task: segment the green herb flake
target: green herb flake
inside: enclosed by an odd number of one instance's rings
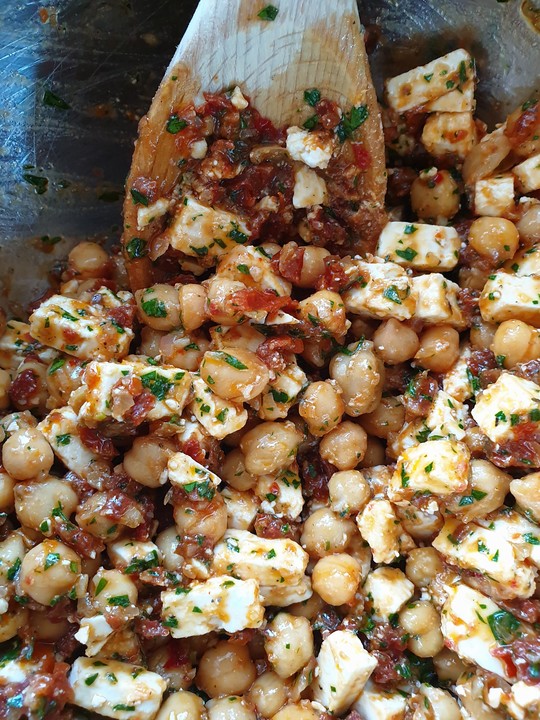
[[[238,370],[247,370],[249,366],[247,366],[239,360],[233,356],[223,351],[216,351],[215,355],[217,355],[222,359],[229,365],[234,368]]]
[[[194,606],[192,610],[193,613],[203,614],[201,613],[203,612],[199,607],[195,606]]]
[[[167,312],[166,307],[164,302],[159,300],[157,298],[153,298],[149,300],[141,300],[141,307],[144,313],[150,317],[161,318],[167,317]]]
[[[66,446],[70,444],[71,440],[71,434],[67,433],[65,434],[61,434],[56,436],[56,442],[57,446]]]
[[[279,11],[278,8],[272,5],[268,5],[262,9],[257,15],[261,20],[268,21],[274,21],[277,16]]]
[[[423,75],[425,81],[429,83],[432,79],[433,77],[433,73],[431,73]]]
[[[506,610],[500,609],[487,617],[488,624],[494,637],[500,645],[504,645],[509,644],[515,637],[520,627],[520,623],[516,617]]]
[[[340,142],[344,142],[344,140],[351,137],[354,131],[360,127],[367,119],[369,115],[369,111],[367,105],[363,104],[358,106],[353,106],[348,113],[344,113],[339,124],[336,128],[336,133]]]
[[[540,545],[540,539],[536,536],[531,533],[527,533],[523,534],[523,539],[524,539],[526,543],[533,545]]]
[[[35,192],[39,195],[43,194],[47,191],[48,187],[48,180],[46,177],[33,175],[34,174],[24,173],[22,176],[23,180],[35,188]]]
[[[315,88],[311,88],[304,91],[304,101],[313,108],[321,99],[321,94],[319,90]]]
[[[177,115],[173,114],[169,118],[166,124],[166,131],[171,134],[175,134],[186,128],[188,123],[184,120],[179,118]]]
[[[303,127],[308,130],[310,130],[314,129],[317,125],[319,121],[319,115],[315,114],[306,119],[307,120],[303,123]]]
[[[168,380],[165,376],[161,375],[155,370],[140,376],[143,387],[147,388],[159,401],[163,401],[174,384]]]
[[[401,305],[402,303],[401,299],[400,299],[396,285],[391,285],[383,291],[383,297],[397,304]]]
[[[395,252],[396,255],[409,262],[411,262],[416,257],[418,253],[414,249],[410,248],[403,249],[405,250],[397,249]]]
[[[60,562],[60,554],[58,553],[50,552],[52,553],[48,553],[45,559],[44,568],[46,570]]]
[[[136,189],[131,187],[130,191],[132,198],[133,204],[137,205],[138,204],[142,205],[146,207],[149,205],[148,197]]]
[[[163,621],[163,624],[165,627],[176,628],[178,627],[178,622],[177,618],[173,616],[169,616],[166,620]]]
[[[57,109],[66,110],[70,109],[70,105],[65,101],[49,89],[45,89],[43,97],[43,103],[45,106],[52,107]]]
[[[61,368],[62,368],[65,363],[65,359],[63,358],[56,358],[51,364],[48,371],[48,375],[51,375]]]
[[[21,559],[17,558],[13,564],[9,569],[7,572],[7,578],[9,581],[13,581],[17,575],[20,569],[21,565]]]
[[[85,684],[88,686],[92,685],[98,677],[100,673],[96,673],[92,675],[85,679]]]
[[[242,274],[246,275],[250,275],[249,267],[245,264],[239,264],[237,267],[238,271]]]
[[[147,252],[147,242],[143,239],[138,237],[134,237],[129,240],[126,246],[126,251],[130,259],[138,259],[146,256]]]
[[[95,596],[98,596],[104,589],[107,586],[108,582],[105,578],[101,577],[96,587],[95,594]]]
[[[276,553],[274,549],[272,549],[266,554],[266,558],[270,560],[276,557]]]
[[[127,607],[130,605],[130,601],[128,595],[123,595],[113,596],[108,599],[108,604],[112,606]]]
[[[406,488],[409,486],[410,478],[406,473],[404,464],[402,464],[401,467],[401,484],[402,488]]]
[[[117,704],[113,706],[113,710],[119,711],[134,712],[135,710],[135,705]]]
[[[403,231],[405,235],[407,235],[414,234],[418,229],[418,227],[413,224],[407,224],[404,229]]]

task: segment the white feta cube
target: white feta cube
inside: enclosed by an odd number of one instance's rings
[[[286,418],[290,409],[294,404],[302,390],[307,386],[308,382],[307,376],[294,360],[282,370],[275,373],[275,378],[271,380],[263,392],[252,404],[258,411],[258,416],[264,420],[274,420]]]
[[[466,325],[457,300],[460,289],[459,285],[445,278],[441,273],[429,273],[411,279],[413,295],[415,299],[415,306],[414,317],[428,325],[445,323],[449,324],[458,329],[462,329]]]
[[[464,83],[460,82],[459,89],[451,90],[438,98],[431,101],[424,105],[424,110],[428,112],[457,112],[474,111],[476,105],[474,96],[475,88],[474,71],[472,76]]]
[[[169,629],[173,638],[183,638],[204,635],[210,632],[223,630],[232,633],[245,629],[261,627],[264,617],[264,609],[261,603],[258,583],[255,579],[241,580],[229,575],[222,575],[218,577],[213,577],[201,583],[194,583],[188,588],[180,588],[163,591],[161,595],[162,603],[162,620]]]
[[[492,442],[501,443],[511,439],[514,434],[514,427],[521,422],[538,422],[540,418],[540,386],[529,380],[516,376],[504,371],[497,380],[477,395],[475,407],[471,411],[472,416],[482,431]]]
[[[471,349],[469,345],[462,345],[458,359],[449,371],[443,376],[443,389],[449,396],[462,403],[466,400],[471,398],[473,394],[473,389],[471,385],[469,374],[468,360],[471,356]]]
[[[317,664],[319,672],[313,683],[313,696],[315,701],[319,702],[331,713],[339,715],[347,710],[357,700],[367,681],[377,664],[377,660],[365,650],[359,638],[350,631],[335,631],[326,637],[322,643],[317,660]]]
[[[90,617],[83,617],[80,621],[80,627],[74,636],[79,642],[87,646],[85,653],[87,657],[92,657],[98,654],[109,639],[114,631],[103,614]]]
[[[293,206],[298,209],[310,207],[314,205],[320,205],[325,204],[327,197],[327,190],[325,181],[313,170],[308,167],[300,167],[295,170],[294,176],[295,180],[293,195]]]
[[[529,598],[535,590],[536,570],[519,558],[512,544],[499,532],[494,528],[486,527],[473,523],[468,523],[464,533],[462,521],[456,518],[448,518],[433,542],[433,546],[452,564],[467,570],[471,570],[487,576],[504,586],[506,597]]]
[[[426,64],[419,66],[386,81],[385,85],[387,102],[391,108],[401,113],[433,102],[453,92],[458,88],[463,89],[470,80],[474,82],[475,72],[474,62],[468,52],[463,49],[458,49]]]
[[[226,277],[231,280],[241,282],[246,286],[266,290],[271,290],[280,296],[287,296],[291,294],[292,284],[284,279],[272,269],[271,257],[265,253],[264,248],[251,246],[237,246],[220,259],[216,272],[219,277]],[[239,330],[247,326],[241,325],[234,329]]]
[[[157,545],[151,541],[138,541],[126,539],[128,540],[118,540],[107,545],[107,551],[112,564],[116,567],[123,570],[125,574],[137,573],[160,565],[162,558],[161,553]]]
[[[540,189],[540,154],[537,154],[530,157],[513,168],[512,172],[516,179],[519,190],[523,193],[533,192]]]
[[[519,319],[536,327],[540,327],[540,275],[519,276],[499,271],[488,277],[479,299],[479,306],[482,317],[486,322],[498,323],[512,319]]]
[[[183,487],[188,492],[190,492],[203,482],[205,487],[216,488],[220,485],[221,479],[216,475],[189,456],[182,452],[177,452],[170,457],[168,463],[168,476],[172,485]]]
[[[303,578],[308,561],[308,556],[298,543],[289,539],[270,539],[259,537],[246,531],[238,530],[227,530],[224,536],[214,548],[213,567],[214,571],[220,573],[226,572],[245,580],[252,578],[257,579],[261,586],[297,585]]]
[[[462,440],[466,435],[465,424],[467,417],[467,407],[443,390],[440,390],[437,394],[429,412],[424,421],[424,426],[429,428],[430,432],[427,437],[428,440],[442,438],[452,440]]]
[[[386,567],[379,567],[372,571],[368,576],[363,587],[363,592],[371,602],[376,616],[381,619],[387,621],[390,616],[398,612],[414,594],[414,586],[402,571],[396,568]]]
[[[540,244],[534,244],[528,248],[523,248],[517,252],[514,256],[505,263],[503,267],[506,272],[515,274],[517,276],[540,275]]]
[[[287,129],[287,137],[286,144],[287,150],[292,159],[303,163],[311,168],[318,168],[323,169],[327,168],[334,150],[334,143],[333,139],[322,135],[317,132],[311,132],[297,126],[292,126]]]
[[[400,320],[408,320],[414,315],[416,307],[416,298],[413,292],[411,279],[403,268],[392,262],[369,262],[355,260],[350,271],[351,276],[357,280],[353,285],[342,293],[342,299],[348,312],[373,319],[385,319],[394,318]]]
[[[166,214],[170,206],[170,200],[165,198],[160,198],[147,206],[142,205],[138,206],[137,213],[137,229],[141,230],[148,226],[150,223]]]
[[[14,320],[8,320],[4,334],[0,338],[0,368],[10,371],[16,370],[19,366],[22,360],[29,354],[35,354],[44,362],[49,363],[57,357],[57,354],[53,348],[43,346],[32,337],[29,324]]]
[[[208,149],[208,145],[205,139],[192,141],[189,147],[190,147],[190,156],[194,159],[202,159],[206,156]]]
[[[300,516],[304,505],[301,482],[300,478],[297,473],[287,469],[274,475],[266,476],[260,476],[254,489],[256,494],[261,500],[261,511],[265,513],[274,514],[294,520]]]
[[[230,100],[232,105],[239,110],[243,110],[247,108],[249,104],[247,100],[244,96],[239,86],[235,86],[235,87],[231,95]]]
[[[509,173],[479,180],[475,183],[474,196],[474,209],[476,214],[481,216],[504,217],[508,215],[514,208],[515,204],[514,197],[514,177]]]
[[[224,210],[204,205],[193,197],[188,195],[179,206],[171,224],[163,234],[162,239],[169,242],[173,248],[182,252],[186,255],[203,259],[213,265],[217,258],[224,255],[238,244],[242,245],[248,242],[251,231],[242,217]]]
[[[358,699],[352,706],[353,710],[356,710],[364,720],[404,720],[409,703],[409,699],[405,693],[387,689],[383,687],[377,686],[369,679]]]
[[[68,679],[73,692],[72,704],[103,716],[117,720],[154,720],[161,704],[163,695],[167,687],[167,683],[160,675],[138,666],[118,661],[79,657],[73,662]]]
[[[227,527],[231,529],[251,530],[259,509],[259,500],[251,491],[242,491],[226,486],[221,492],[227,511]]]
[[[402,529],[399,521],[390,502],[385,499],[375,499],[370,501],[357,517],[357,523],[362,537],[368,544],[373,554],[374,563],[390,563],[400,556],[402,544]]]
[[[379,238],[376,254],[384,259],[416,270],[445,272],[453,269],[458,261],[458,254],[461,243],[459,236],[454,228],[420,223],[410,223],[393,221],[388,223],[384,228]]]
[[[506,663],[491,653],[501,645],[493,632],[499,633],[499,627],[509,615],[508,624],[517,629],[520,623],[511,615],[502,609],[490,598],[464,584],[460,584],[446,587],[447,597],[441,616],[441,629],[447,647],[457,653],[460,657],[502,677],[509,680]]]
[[[192,386],[193,390],[193,400],[189,403],[188,408],[208,434],[220,440],[244,427],[248,419],[248,414],[241,404],[237,404],[223,399],[216,395],[204,381],[199,376],[193,376]]]
[[[429,115],[422,132],[421,141],[428,152],[437,159],[449,156],[456,157],[463,160],[468,154],[477,141],[477,131],[472,112],[453,113],[442,112]]]
[[[290,605],[308,600],[313,594],[311,580],[308,576],[304,576],[298,585],[288,586],[279,585],[269,586],[261,586],[260,591],[263,605],[274,607],[286,607]]]
[[[129,327],[125,328],[108,316],[104,310],[96,305],[60,295],[54,295],[42,302],[30,317],[30,334],[43,344],[84,360],[107,360],[120,359],[128,353],[130,344],[135,334]]]
[[[399,458],[388,489],[388,496],[392,501],[408,499],[416,493],[430,492],[435,495],[444,496],[465,491],[468,485],[470,464],[470,451],[464,443],[444,440],[431,440],[406,449]]]

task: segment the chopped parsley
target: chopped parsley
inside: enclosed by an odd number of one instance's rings
[[[161,318],[167,317],[167,312],[166,307],[164,302],[156,298],[153,298],[149,300],[141,300],[141,307],[144,313],[150,317]]]
[[[353,106],[348,113],[344,113],[336,129],[336,133],[340,142],[344,142],[348,138],[352,136],[353,132],[357,129],[367,120],[369,113],[367,105],[363,104],[358,106]]]
[[[223,351],[217,351],[214,353],[223,360],[229,365],[234,368],[238,370],[247,370],[248,366],[243,363],[235,357]]]
[[[149,203],[148,197],[136,189],[131,187],[130,191],[132,198],[133,204],[137,205],[138,204],[142,205],[147,207]]]
[[[414,249],[410,248],[403,249],[405,250],[397,249],[394,253],[406,261],[410,262],[415,258],[418,253]]]
[[[383,297],[397,304],[401,305],[402,303],[396,285],[391,285],[383,291]]]
[[[304,91],[304,101],[309,105],[313,107],[319,102],[321,98],[321,94],[319,90],[315,88],[311,88]]]
[[[278,8],[272,5],[268,5],[262,9],[257,15],[261,20],[268,21],[274,21],[277,16],[279,11]]]
[[[144,239],[137,237],[132,237],[126,246],[126,251],[130,259],[137,259],[146,256],[147,252],[147,243]]]
[[[130,605],[130,601],[128,595],[124,594],[124,595],[113,596],[108,599],[108,604],[112,606],[127,607]]]
[[[169,118],[166,124],[166,131],[171,134],[175,134],[182,130],[186,127],[188,123],[184,120],[179,118],[177,115],[173,114]]]
[[[43,97],[43,104],[49,107],[52,107],[57,109],[66,110],[70,109],[70,105],[60,97],[49,89],[45,89]]]
[[[155,370],[145,374],[140,377],[143,387],[147,388],[159,401],[163,401],[174,384]]]
[[[60,555],[61,554],[52,552],[47,554],[44,565],[45,570],[49,569],[51,567],[60,562]]]
[[[520,627],[520,623],[516,617],[506,610],[500,609],[487,617],[487,620],[492,633],[499,644],[506,645],[514,639]]]
[[[51,364],[48,371],[48,375],[51,375],[61,368],[62,368],[65,363],[65,359],[63,358],[56,358]]]

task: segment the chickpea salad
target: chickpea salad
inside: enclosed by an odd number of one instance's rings
[[[386,212],[365,199],[373,161],[363,133],[371,115],[366,105],[341,109],[314,88],[305,89],[302,124],[279,129],[257,112],[239,86],[171,114],[166,126],[177,177],[167,193],[146,177],[134,178],[125,215],[123,249],[109,253],[92,241],[74,246],[50,291],[32,305],[27,320],[1,318],[0,329],[0,717],[9,720],[64,720],[101,717],[128,720],[528,720],[540,716],[540,104],[530,98],[491,133],[475,115],[476,64],[461,48],[387,81],[381,110],[387,151],[388,185]]]

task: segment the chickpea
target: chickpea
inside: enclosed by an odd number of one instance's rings
[[[28,427],[13,433],[5,442],[2,449],[2,464],[9,475],[16,480],[27,480],[44,476],[48,474],[54,461],[54,455],[50,445],[41,432],[34,428]]]
[[[0,369],[0,410],[6,410],[10,404],[10,400],[9,391],[11,383],[11,377],[7,370]]]
[[[257,477],[248,473],[245,467],[245,459],[241,450],[237,447],[226,455],[221,471],[221,476],[230,486],[239,491],[244,491],[252,489],[257,482]]]
[[[407,605],[399,612],[399,623],[408,634],[415,635],[419,635],[424,634],[434,628],[440,626],[440,618],[438,612],[430,602],[426,600],[418,600]]]
[[[287,467],[295,460],[297,448],[302,440],[302,435],[291,421],[279,422],[269,422],[261,423],[245,434],[242,439],[240,445],[244,458],[246,470],[253,475],[259,475],[270,474]]]
[[[424,684],[420,687],[420,692],[424,697],[424,702],[419,705],[414,713],[413,720],[462,720],[462,715],[458,703],[447,691]],[[476,720],[480,720],[479,716],[474,716]]]
[[[353,317],[350,331],[351,337],[355,338],[357,341],[361,338],[371,340],[380,323],[381,322],[359,317]]]
[[[326,364],[326,359],[324,349],[320,342],[315,341],[305,340],[304,343],[304,349],[301,355],[304,360],[314,367],[319,368],[323,368]]]
[[[513,257],[519,247],[519,234],[515,224],[506,218],[484,216],[477,218],[470,227],[468,240],[471,247],[482,256],[490,258],[497,265]]]
[[[439,679],[443,681],[450,681],[455,683],[462,674],[467,671],[467,666],[455,652],[444,647],[437,655],[433,657],[433,662]]]
[[[299,703],[291,704],[285,706],[274,715],[273,715],[271,720],[319,720],[319,715],[312,707],[310,701],[300,701]]]
[[[201,378],[210,386],[213,392],[223,399],[235,402],[248,402],[259,396],[269,381],[269,370],[263,361],[258,358],[256,354],[248,350],[240,348],[227,348],[227,351],[209,351],[205,353],[200,368]]]
[[[313,570],[312,578],[313,588],[327,604],[336,606],[351,602],[358,588],[361,577],[361,567],[359,562],[353,557],[345,553],[339,553],[324,557],[318,560]]]
[[[265,643],[265,650],[269,660],[278,676],[285,679],[293,675],[306,665],[312,656],[314,651],[313,635],[310,622],[307,618],[292,615],[281,611],[268,625]]]
[[[308,618],[309,619],[313,619],[324,609],[325,605],[324,601],[315,592],[310,597],[305,600],[287,606],[287,611],[291,614]]]
[[[386,452],[384,444],[378,439],[368,435],[366,452],[363,459],[358,466],[361,468],[369,468],[385,464],[386,460]]]
[[[81,561],[79,557],[73,550],[62,543],[52,539],[48,539],[32,548],[22,560],[20,575],[20,588],[35,601],[44,605],[49,605],[54,599],[67,593],[73,588],[81,573]]]
[[[248,706],[241,696],[229,696],[214,700],[210,700],[207,704],[209,720],[256,720],[256,715]]]
[[[163,361],[166,363],[185,370],[194,371],[198,370],[203,356],[210,346],[210,342],[204,334],[200,332],[194,332],[189,335],[185,334],[183,330],[178,330],[165,334],[160,338],[158,354],[161,354]]]
[[[141,342],[139,352],[143,355],[154,358],[161,354],[160,343],[161,339],[164,337],[165,333],[146,326],[141,328]]]
[[[162,556],[162,563],[166,570],[180,572],[183,564],[183,558],[175,551],[181,544],[181,538],[178,534],[175,525],[164,530],[158,534],[155,540],[157,546]]]
[[[108,570],[100,568],[90,581],[88,592],[95,608],[102,613],[106,613],[115,607],[114,602],[114,598],[126,595],[131,605],[136,605],[138,594],[137,587],[131,578],[127,575],[116,569]]]
[[[272,671],[266,671],[255,680],[251,686],[248,697],[261,717],[271,717],[286,703],[288,694],[287,687],[281,677]]]
[[[347,547],[351,539],[356,533],[356,525],[350,520],[340,517],[327,508],[320,508],[308,517],[304,524],[303,532],[300,540],[301,544],[311,556],[321,557],[335,553],[343,552]]]
[[[18,565],[26,553],[25,537],[20,531],[16,531],[9,534],[6,539],[0,542],[0,587],[5,587],[11,583],[10,576],[10,570]]]
[[[324,329],[335,337],[344,337],[351,323],[347,320],[345,307],[342,298],[338,293],[327,290],[320,290],[299,303],[299,311],[301,318],[310,324]]]
[[[406,574],[409,580],[418,588],[427,588],[437,575],[443,571],[443,564],[437,551],[431,547],[419,548],[410,550],[406,563]]]
[[[330,508],[336,513],[342,515],[355,514],[362,510],[371,497],[371,492],[368,484],[361,472],[354,470],[346,470],[334,473],[331,477],[328,484]]]
[[[503,358],[503,365],[507,370],[519,363],[523,363],[540,357],[540,332],[535,328],[519,320],[508,320],[501,323],[494,334],[493,341],[491,345],[491,349],[498,358]]]
[[[412,182],[410,197],[412,209],[419,219],[436,221],[441,218],[450,219],[458,212],[460,205],[459,187],[449,171],[431,168],[420,172],[419,176]]]
[[[50,518],[54,509],[60,509],[68,519],[76,509],[78,502],[78,496],[69,483],[59,478],[51,476],[39,482],[18,483],[14,489],[15,507],[18,520],[22,525],[37,531],[41,529],[42,523]]]
[[[175,450],[175,446],[172,441],[153,435],[136,437],[132,446],[124,455],[123,466],[127,474],[138,483],[147,487],[156,488],[164,484],[167,479],[167,464],[169,458]]]
[[[507,493],[511,490],[511,476],[488,461],[480,459],[472,459],[470,467],[470,489],[461,496],[452,498],[446,505],[447,509],[462,518],[464,522],[468,522],[478,517],[482,517],[502,506]],[[465,496],[474,501],[464,505],[461,500]]]
[[[108,273],[108,269],[109,257],[107,253],[101,246],[96,243],[88,241],[84,241],[77,244],[70,252],[68,256],[68,268],[76,275],[82,278],[104,278]]]
[[[203,700],[196,694],[182,690],[171,694],[163,703],[155,719],[156,720],[176,720],[180,718],[183,720],[203,720],[207,717]]]
[[[540,472],[536,472],[519,479],[510,480],[510,491],[515,498],[518,505],[530,512],[533,518],[536,522],[540,522]]]
[[[419,340],[416,332],[405,324],[395,319],[391,318],[380,325],[375,332],[372,339],[375,351],[386,365],[396,365],[411,359],[415,354],[419,347]]]
[[[380,401],[384,379],[384,367],[382,362],[373,351],[373,343],[366,341],[349,344],[346,348],[350,354],[338,353],[331,360],[329,369],[331,378],[337,381],[343,392],[343,397],[346,407],[346,413],[352,416],[358,416],[373,411]]]
[[[233,644],[223,640],[214,647],[207,650],[203,655],[200,661],[196,677],[196,685],[213,699],[222,695],[232,695],[241,694],[248,690],[250,686],[257,676],[256,668],[249,654],[249,649],[245,646]]]
[[[208,281],[206,286],[207,290],[207,300],[206,311],[210,320],[215,323],[227,326],[232,326],[241,322],[244,316],[241,308],[236,306],[231,300],[232,295],[234,298],[234,293],[245,289],[245,285],[241,282],[223,277],[215,276]]]
[[[337,467],[340,470],[351,470],[357,466],[364,457],[367,445],[367,435],[364,429],[359,425],[350,421],[346,421],[341,423],[322,438],[319,446],[319,450],[321,457]]]
[[[345,407],[336,383],[329,381],[317,381],[312,383],[307,387],[299,404],[299,414],[306,421],[310,433],[317,437],[324,435],[336,427],[341,421]]]
[[[109,499],[107,492],[96,492],[80,504],[75,517],[78,525],[84,530],[96,537],[100,538],[109,542],[117,539],[122,529],[122,525],[113,519],[104,515],[102,511]]]
[[[540,204],[535,203],[527,209],[517,223],[517,228],[522,242],[527,245],[538,242],[540,239]]]
[[[446,325],[441,325],[427,328],[422,334],[420,338],[420,348],[414,356],[417,364],[426,369],[436,372],[445,372],[451,368],[459,356],[459,334],[453,327]]]
[[[222,496],[217,492],[211,501],[202,512],[196,510],[189,505],[178,505],[174,507],[173,514],[178,534],[182,536],[185,535],[203,537],[215,544],[223,535],[227,528],[227,509]]]
[[[137,290],[135,294],[140,320],[146,325],[156,330],[165,331],[169,331],[180,326],[180,317],[179,313],[180,309],[178,294],[174,286],[165,284],[156,284],[148,288]]]
[[[206,294],[205,289],[202,285],[194,284],[186,284],[181,286],[178,290],[180,309],[180,317],[181,323],[185,331],[189,333],[201,327],[207,321],[206,310]]]
[[[26,608],[20,606],[16,606],[11,610],[0,615],[0,642],[4,642],[15,637],[20,629],[28,626],[30,614]]]
[[[324,248],[315,246],[306,246],[304,249],[302,267],[299,281],[295,283],[296,286],[307,289],[316,287],[318,281],[325,271],[325,258],[329,256],[330,252]]]
[[[47,642],[55,642],[68,633],[69,629],[69,625],[68,621],[64,619],[54,620],[50,619],[45,612],[39,612],[33,611],[29,614],[28,623],[36,640]]]
[[[399,432],[403,426],[405,419],[405,409],[401,401],[398,397],[388,396],[390,397],[383,397],[378,405],[373,412],[366,414],[361,417],[361,423],[363,428],[371,435],[381,438],[387,439],[390,434]]]
[[[15,485],[14,481],[4,470],[0,469],[0,512],[11,512],[14,507],[14,489]]]
[[[472,347],[476,349],[484,350],[492,345],[497,328],[496,324],[488,323],[476,317],[470,330],[470,339]]]

